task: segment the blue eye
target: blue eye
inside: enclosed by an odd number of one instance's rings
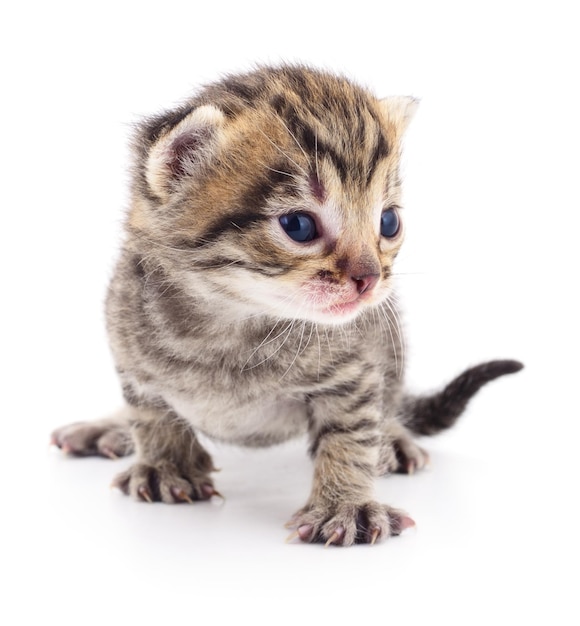
[[[279,221],[286,234],[293,240],[300,243],[310,242],[318,236],[314,219],[310,215],[303,213],[293,213],[279,217]]]
[[[388,238],[392,238],[396,236],[399,231],[400,226],[400,222],[398,214],[394,208],[390,208],[383,212],[381,218],[381,236]]]

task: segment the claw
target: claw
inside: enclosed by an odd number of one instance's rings
[[[213,497],[217,497],[224,501],[225,501],[225,497],[212,486],[213,485],[205,484],[201,488],[202,493],[208,499],[212,499]]]
[[[380,529],[378,528],[374,528],[371,534],[371,538],[370,545],[374,545],[376,542],[380,534]]]
[[[154,502],[151,495],[146,487],[141,487],[138,489],[138,493],[146,502],[150,503]]]
[[[189,503],[190,504],[194,504],[193,500],[192,500],[184,490],[180,488],[172,488],[171,491],[174,497],[178,500]]]
[[[285,528],[289,529],[293,529],[297,527],[298,525],[299,513],[295,513],[289,521],[284,524]]]
[[[119,458],[110,448],[106,447],[100,450],[101,454],[112,460],[118,460]]]
[[[285,543],[290,543],[294,541],[295,540],[293,539],[300,538],[300,535],[298,531],[297,530],[292,533],[286,538]]]
[[[329,538],[324,547],[326,548],[333,544],[335,544],[342,536],[342,532],[338,529],[334,531],[333,535]]]

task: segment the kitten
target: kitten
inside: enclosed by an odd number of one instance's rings
[[[136,462],[113,482],[124,492],[140,500],[173,503],[208,499],[217,494],[211,475],[213,463],[195,433],[246,446],[270,446],[308,432],[315,476],[307,503],[290,521],[301,541],[341,545],[374,543],[415,524],[405,512],[373,500],[374,477],[391,472],[411,473],[427,464],[428,456],[412,439],[412,434],[433,434],[452,425],[472,395],[487,381],[522,368],[517,361],[494,361],[467,370],[436,395],[416,398],[402,391],[403,341],[392,283],[393,263],[405,236],[399,165],[401,139],[417,105],[415,99],[404,97],[380,99],[344,78],[300,66],[282,66],[229,77],[209,86],[181,106],[143,122],[135,137],[131,206],[126,223],[126,238],[108,293],[106,309],[109,336],[127,405],[125,412],[99,422],[74,424],[54,431],[51,441],[67,453],[115,457],[137,452]]]

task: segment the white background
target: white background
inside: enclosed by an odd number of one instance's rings
[[[367,2],[349,4],[314,2],[119,2],[23,2],[1,10],[1,326],[2,399],[0,617],[2,624],[71,624],[276,623],[483,624],[578,624],[578,353],[578,240],[580,124],[578,19],[572,2]],[[311,468],[303,442],[259,452],[214,447],[217,488],[227,497],[224,505],[170,506],[138,504],[108,489],[112,476],[129,461],[71,460],[46,446],[51,429],[65,422],[99,417],[119,406],[120,396],[103,328],[102,300],[120,239],[127,194],[127,142],[132,124],[141,116],[169,106],[222,73],[280,60],[301,61],[346,73],[381,94],[412,94],[423,100],[405,145],[407,241],[398,266],[409,341],[408,384],[418,390],[435,387],[467,366],[492,357],[513,357],[525,361],[526,369],[483,390],[455,429],[423,444],[432,453],[432,469],[415,476],[379,480],[378,497],[409,511],[418,529],[377,546],[341,549],[285,543],[284,522],[307,497]]]

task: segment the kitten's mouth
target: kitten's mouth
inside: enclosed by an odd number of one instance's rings
[[[353,283],[348,290],[345,286],[337,289],[335,285],[316,285],[314,289],[309,285],[308,299],[314,315],[321,321],[333,324],[351,321],[357,316],[366,305],[372,304],[376,301],[377,295],[373,285],[367,289],[355,289]]]
[[[336,317],[350,316],[354,313],[359,310],[361,301],[358,297],[350,301],[341,302],[334,304],[322,309],[322,313],[326,315],[330,315]]]

